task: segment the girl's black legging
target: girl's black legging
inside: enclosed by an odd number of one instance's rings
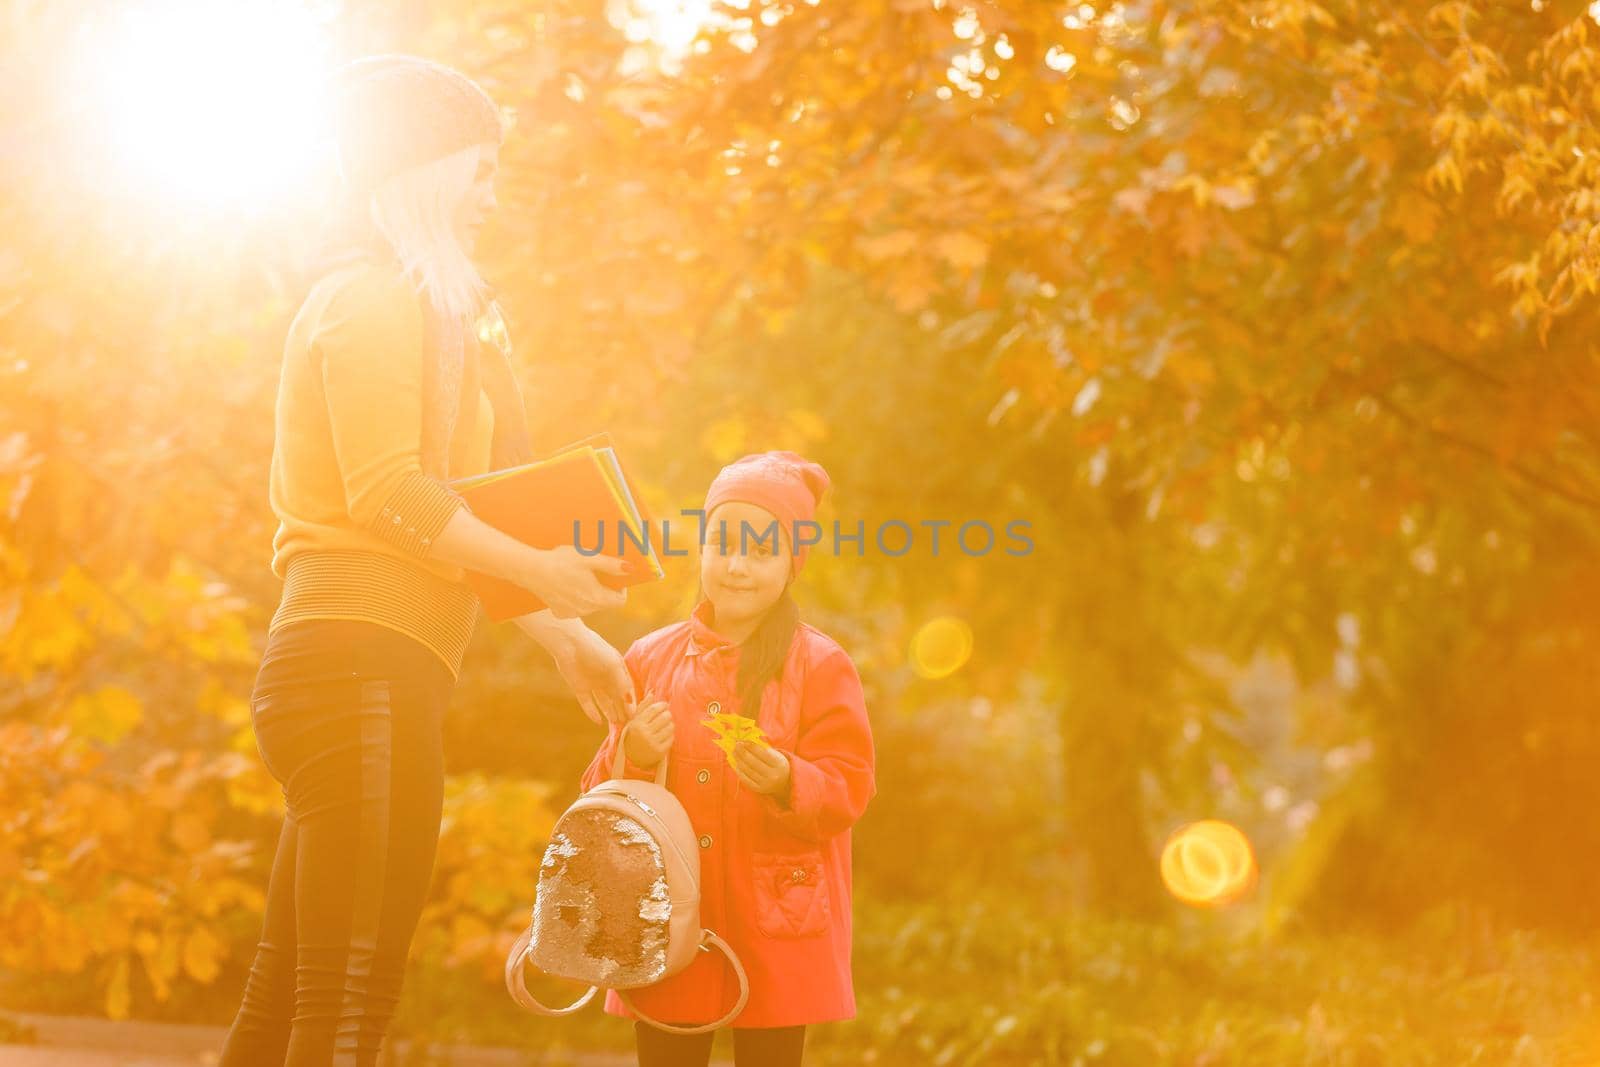
[[[417,641],[377,624],[352,620],[305,620],[281,626],[270,638],[251,694],[253,723],[262,759],[283,788],[287,808],[268,887],[263,930],[241,1004],[221,1054],[220,1067],[318,1067],[335,1064],[373,1065],[398,1000],[410,943],[429,887],[440,825],[443,781],[442,722],[453,688],[452,674],[440,659]]]
[[[804,1025],[774,1028],[732,1028],[735,1067],[799,1067],[802,1061],[805,1032]],[[636,1020],[635,1027],[638,1067],[707,1067],[716,1031],[693,1035],[671,1034]]]

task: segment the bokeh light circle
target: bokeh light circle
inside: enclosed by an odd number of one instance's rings
[[[941,616],[928,621],[918,629],[911,642],[911,659],[913,668],[919,676],[929,679],[937,679],[949,676],[965,665],[972,653],[974,641],[971,628],[964,620],[951,616]]]
[[[1246,835],[1232,824],[1218,820],[1203,820],[1181,827],[1169,837],[1163,849],[1160,862],[1161,877],[1169,892],[1184,903],[1205,907],[1218,907],[1237,902],[1254,889],[1258,877],[1258,870],[1252,847]]]

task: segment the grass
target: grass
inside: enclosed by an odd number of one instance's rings
[[[992,888],[941,900],[858,901],[855,966],[859,1011],[857,1020],[813,1028],[807,1061],[815,1066],[877,1064],[1177,1067],[1471,1067],[1591,1067],[1600,1062],[1600,1023],[1593,1020],[1600,970],[1589,947],[1526,931],[1496,931],[1456,921],[1448,908],[1406,935],[1296,933],[1271,940],[1260,934],[1249,913],[1183,913],[1164,925],[1120,921],[1066,911],[1045,895],[1012,896]],[[521,1046],[550,1051],[631,1050],[631,1026],[590,1006],[572,1018],[544,1020],[523,1014],[487,975],[416,965],[409,974],[394,1033],[425,1041]],[[97,1013],[100,1002],[83,981],[76,1006],[68,991],[72,981],[8,983],[8,1007]],[[152,1014],[217,1023],[235,991],[216,988],[183,992]],[[17,1001],[23,989],[50,990],[49,1005]]]
[[[955,903],[900,904],[878,909],[857,941],[861,1016],[852,1030],[820,1031],[813,1047],[821,1063],[1084,1065],[1313,1065],[1335,1067],[1420,1065],[1550,1067],[1600,1063],[1600,1029],[1589,1023],[1598,971],[1590,954],[1528,933],[1421,932],[1389,938],[1353,933],[1267,940],[1252,931],[1246,916],[1191,913],[1165,926],[1056,914],[990,894]]]

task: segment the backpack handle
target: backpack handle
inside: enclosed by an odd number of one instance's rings
[[[638,1008],[626,990],[616,990],[619,996],[631,1011],[643,1021],[660,1030],[671,1033],[690,1035],[716,1030],[728,1024],[742,1012],[748,1001],[749,985],[746,973],[738,957],[724,940],[710,930],[704,930],[700,950],[709,951],[708,945],[717,948],[727,957],[735,972],[739,982],[740,990],[737,1002],[725,1015],[716,1021],[696,1026],[682,1026],[660,1022]]]
[[[631,719],[624,723],[619,735],[613,760],[611,777],[615,779],[623,778],[625,774],[625,757],[624,742],[628,728],[637,720]],[[657,764],[654,782],[665,788],[667,779],[667,772],[668,756],[664,756]]]
[[[594,996],[600,987],[592,985],[578,1000],[563,1008],[550,1008],[538,1000],[526,987],[523,965],[529,953],[532,935],[531,924],[529,929],[520,935],[508,955],[505,970],[505,981],[508,991],[515,1002],[524,1008],[534,1013],[552,1017],[569,1015],[584,1007]]]

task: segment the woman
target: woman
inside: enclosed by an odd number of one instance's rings
[[[581,622],[581,616],[624,601],[599,579],[625,571],[621,561],[562,548],[535,550],[478,520],[444,481],[530,459],[521,398],[503,350],[479,343],[475,324],[494,312],[470,257],[478,228],[495,205],[493,183],[501,132],[498,108],[476,84],[455,70],[413,57],[386,55],[352,63],[339,79],[336,139],[350,201],[363,207],[355,241],[315,284],[289,329],[277,403],[269,499],[279,519],[272,565],[285,584],[252,695],[252,720],[263,760],[284,788],[286,815],[268,887],[264,928],[241,1005],[220,1059],[223,1067],[374,1063],[399,995],[408,949],[429,884],[440,823],[443,778],[441,724],[476,617],[477,600],[463,581],[463,567],[502,576],[535,592],[549,607],[515,622],[550,652],[590,718],[620,720],[630,683],[619,653]]]

